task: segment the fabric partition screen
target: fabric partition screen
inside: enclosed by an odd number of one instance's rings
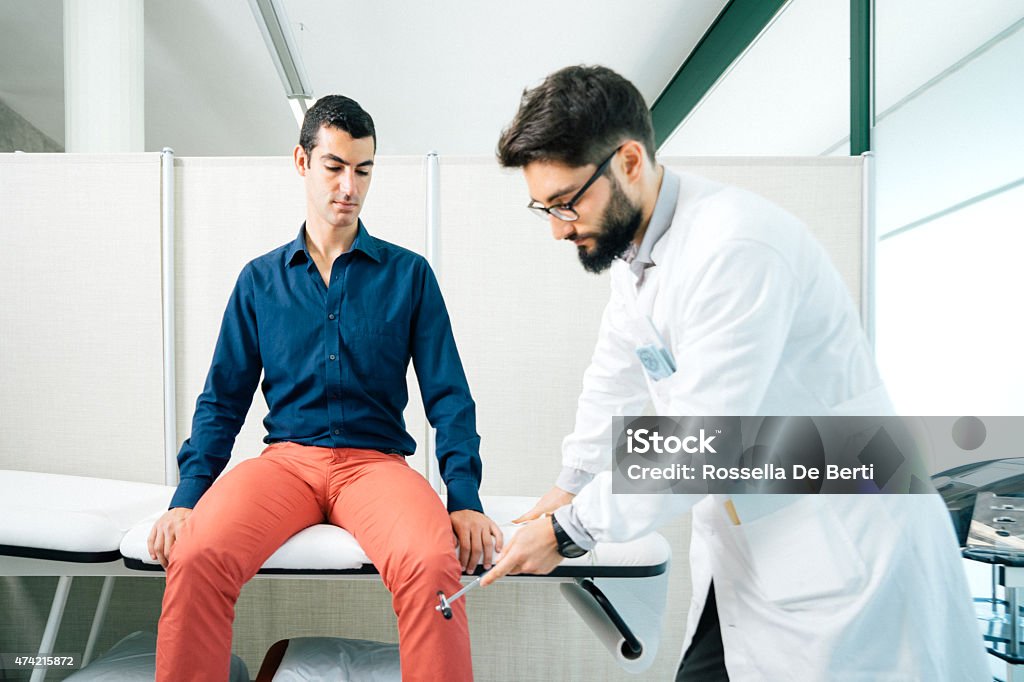
[[[0,196],[4,200],[2,345],[5,361],[1,402],[9,426],[2,436],[2,465],[161,481],[151,463],[161,455],[147,440],[162,430],[160,386],[160,230],[159,155],[34,155],[0,155]],[[477,402],[487,470],[483,491],[489,494],[541,493],[557,473],[561,437],[571,429],[577,394],[607,294],[607,282],[581,271],[570,244],[551,244],[549,227],[522,209],[528,197],[520,172],[499,169],[491,157],[441,158],[441,282]],[[188,436],[195,399],[201,391],[227,297],[244,262],[294,238],[304,214],[303,188],[289,158],[195,158],[175,159],[177,443]],[[858,302],[862,288],[864,208],[863,158],[668,158],[661,161],[678,171],[696,173],[756,191],[800,216],[826,247]],[[363,217],[372,233],[421,253],[426,252],[424,158],[379,156]],[[238,460],[262,451],[262,397],[257,395],[235,451]],[[50,235],[74,259],[62,258],[50,273],[37,255],[25,257],[33,233]],[[408,423],[422,453],[427,430],[415,383],[411,383]],[[89,453],[80,444],[107,440],[102,457]],[[54,204],[49,188],[60,187],[64,201]],[[55,449],[63,453],[54,461],[44,461]]]
[[[176,318],[177,430],[179,446],[189,434],[196,400],[203,388],[226,303],[241,269],[248,261],[294,239],[305,217],[305,190],[290,157],[243,157],[231,158],[183,157],[175,160],[176,178],[175,242],[176,246]],[[425,249],[424,205],[425,198],[424,161],[419,157],[377,157],[362,219],[372,234],[422,254]],[[265,430],[261,422],[268,409],[259,390],[236,442],[229,467],[262,452]],[[410,405],[406,414],[408,431],[417,441],[417,456],[409,463],[422,469],[425,425],[418,389],[410,369]]]
[[[163,484],[163,404],[161,292],[160,155],[0,154],[0,468],[85,475]]]
[[[747,189],[767,198],[800,218],[825,248],[843,278],[857,308],[864,311],[862,297],[867,283],[863,277],[870,253],[864,253],[864,241],[869,217],[866,213],[866,194],[869,189],[865,181],[866,157],[665,157],[661,162],[678,173],[690,173]]]
[[[484,466],[483,493],[502,495],[543,494],[553,483],[561,467],[561,439],[572,430],[582,376],[594,348],[597,329],[610,287],[607,275],[596,276],[582,271],[571,242],[553,243],[548,221],[538,219],[525,209],[529,199],[520,171],[501,170],[492,158],[451,158],[441,156],[442,251],[444,260],[441,282],[476,403]]]

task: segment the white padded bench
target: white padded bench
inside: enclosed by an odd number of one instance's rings
[[[74,575],[107,575],[83,658],[88,663],[109,602],[113,575],[156,575],[164,569],[147,554],[147,538],[153,523],[167,508],[174,490],[173,486],[54,474],[0,470],[0,575],[55,575],[60,577],[39,652],[51,653]],[[577,596],[566,595],[579,611],[579,595],[596,590],[591,578],[624,579],[657,578],[662,601],[672,552],[662,536],[655,533],[627,543],[600,543],[584,557],[566,560],[549,575],[510,576],[507,580],[577,582],[586,590],[571,585]],[[350,533],[327,523],[300,530],[266,561],[258,575],[342,579],[375,576],[378,572]],[[484,511],[500,525],[507,541],[517,531],[511,521],[533,506],[536,497],[483,496]],[[593,597],[604,611],[616,610],[602,595]],[[33,682],[44,679],[45,670],[33,671]]]
[[[260,574],[343,575],[378,574],[376,569],[352,535],[344,529],[328,524],[319,524],[305,529],[290,538],[263,565]],[[590,577],[651,577],[665,572],[670,555],[668,544],[662,536],[653,534],[630,542],[598,544],[593,551],[577,559],[567,559],[548,577],[561,578]],[[159,563],[149,557],[146,543],[155,516],[141,521],[128,531],[119,546],[127,568],[139,570],[163,570]],[[500,525],[506,541],[514,535],[518,528],[510,523],[534,505],[537,497],[483,496],[484,512]]]
[[[167,508],[173,488],[161,485],[105,479],[20,471],[0,470],[0,555],[84,563],[110,562],[121,559],[120,546],[125,534],[141,520],[159,510]]]

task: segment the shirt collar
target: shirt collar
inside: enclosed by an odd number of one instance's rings
[[[377,239],[368,233],[361,219],[358,222],[357,234],[350,251],[360,251],[378,263],[381,261],[379,245]],[[303,223],[294,241],[289,245],[286,262],[290,265],[305,262],[312,262],[305,240],[305,223]]]
[[[632,258],[627,260],[631,270],[638,278],[642,278],[643,272],[646,268],[654,265],[653,254],[654,247],[671,226],[674,217],[674,213],[678,199],[680,183],[679,177],[667,168],[664,168],[662,181],[657,200],[648,226],[640,245],[636,249]]]

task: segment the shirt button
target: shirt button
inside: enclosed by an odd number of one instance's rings
[[[332,354],[328,356],[331,361],[333,361],[337,358],[336,357],[334,354]]]
[[[335,315],[332,313],[328,315],[328,317],[330,320],[334,320],[335,319]]]
[[[340,435],[341,432],[340,429],[334,429],[333,433],[335,434],[333,435]]]

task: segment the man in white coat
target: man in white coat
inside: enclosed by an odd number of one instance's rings
[[[600,541],[625,541],[645,534],[692,507],[691,555],[693,595],[677,680],[984,680],[990,677],[949,516],[938,495],[613,495],[610,470],[613,416],[638,415],[650,401],[659,415],[884,415],[893,412],[850,297],[826,253],[796,218],[757,195],[690,176],[678,176],[656,163],[650,115],[637,88],[608,68],[583,66],[563,68],[523,95],[518,113],[499,141],[498,156],[503,167],[522,167],[531,199],[529,208],[549,220],[554,238],[574,241],[582,265],[593,273],[611,269],[612,290],[578,405],[575,428],[563,443],[563,470],[554,487],[520,521],[532,520],[514,536],[484,586],[509,573],[548,573],[565,557],[579,556]],[[662,367],[644,367],[636,352],[656,337],[673,359]]]

